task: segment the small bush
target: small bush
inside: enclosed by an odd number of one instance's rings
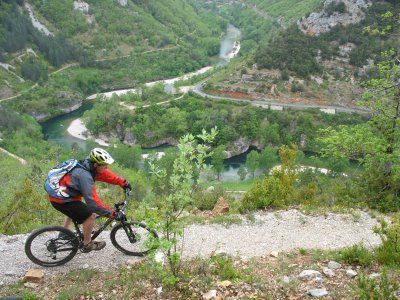
[[[213,270],[214,275],[215,275],[219,276],[221,280],[228,280],[239,279],[243,276],[238,272],[233,263],[233,259],[229,257],[225,256],[215,256],[211,258],[212,263],[214,267]]]
[[[378,261],[382,264],[392,266],[400,266],[400,214],[397,214],[393,219],[390,225],[383,219],[380,220],[380,227],[375,228],[375,232],[380,236],[382,243],[376,250],[376,257]]]
[[[365,247],[365,246],[361,244],[357,244],[343,249],[339,252],[339,256],[338,259],[347,263],[352,264],[356,264],[364,266],[369,266],[372,264],[374,256],[372,252]]]
[[[194,193],[193,198],[193,205],[200,210],[212,210],[214,207],[219,198],[222,197],[227,198],[226,194],[224,190],[221,186],[216,186],[214,190],[210,191],[204,190],[198,190]]]
[[[363,275],[359,276],[357,286],[355,287],[355,291],[358,299],[363,300],[382,299],[389,300],[393,299],[398,299],[394,294],[399,288],[399,284],[396,282],[392,282],[389,278],[386,270],[384,269],[381,274],[380,279],[371,279]]]
[[[293,82],[291,88],[291,92],[295,93],[298,92],[304,92],[305,89],[303,85],[298,82]]]

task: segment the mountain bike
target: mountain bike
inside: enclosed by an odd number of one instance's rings
[[[83,249],[83,233],[76,222],[74,222],[75,232],[61,226],[47,226],[34,231],[28,237],[25,244],[25,252],[29,259],[36,264],[46,267],[58,266],[67,263],[76,255],[78,251]],[[145,223],[134,221],[129,221],[126,216],[126,210],[131,192],[126,189],[124,201],[115,204],[115,219],[108,219],[101,225],[99,229],[94,231],[91,238],[93,240],[110,225],[117,220],[117,224],[112,227],[110,234],[110,238],[113,245],[124,254],[134,256],[144,256],[156,248],[155,242],[158,238],[157,232],[149,228]]]

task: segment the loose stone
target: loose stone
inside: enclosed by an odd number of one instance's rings
[[[309,294],[314,297],[322,297],[328,295],[328,293],[326,289],[327,288],[323,288],[319,289],[312,289],[308,291]]]
[[[307,281],[313,279],[318,278],[322,278],[322,274],[318,271],[312,270],[304,270],[298,275],[299,279]]]
[[[329,269],[340,269],[342,267],[340,263],[333,261],[329,261],[328,266]]]

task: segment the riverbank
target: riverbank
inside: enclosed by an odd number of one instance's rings
[[[67,129],[68,134],[69,134],[74,137],[83,140],[87,140],[94,137],[89,134],[87,129],[83,122],[80,118],[73,120],[70,125]],[[104,140],[99,138],[95,138],[95,142],[100,145],[103,146],[109,146],[109,143]]]

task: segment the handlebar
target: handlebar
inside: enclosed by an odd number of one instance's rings
[[[122,210],[124,210],[128,203],[128,199],[131,195],[131,190],[129,189],[125,189],[125,195],[124,200],[123,202],[115,203],[115,205],[114,205],[117,211]],[[119,208],[122,207],[121,209]]]

